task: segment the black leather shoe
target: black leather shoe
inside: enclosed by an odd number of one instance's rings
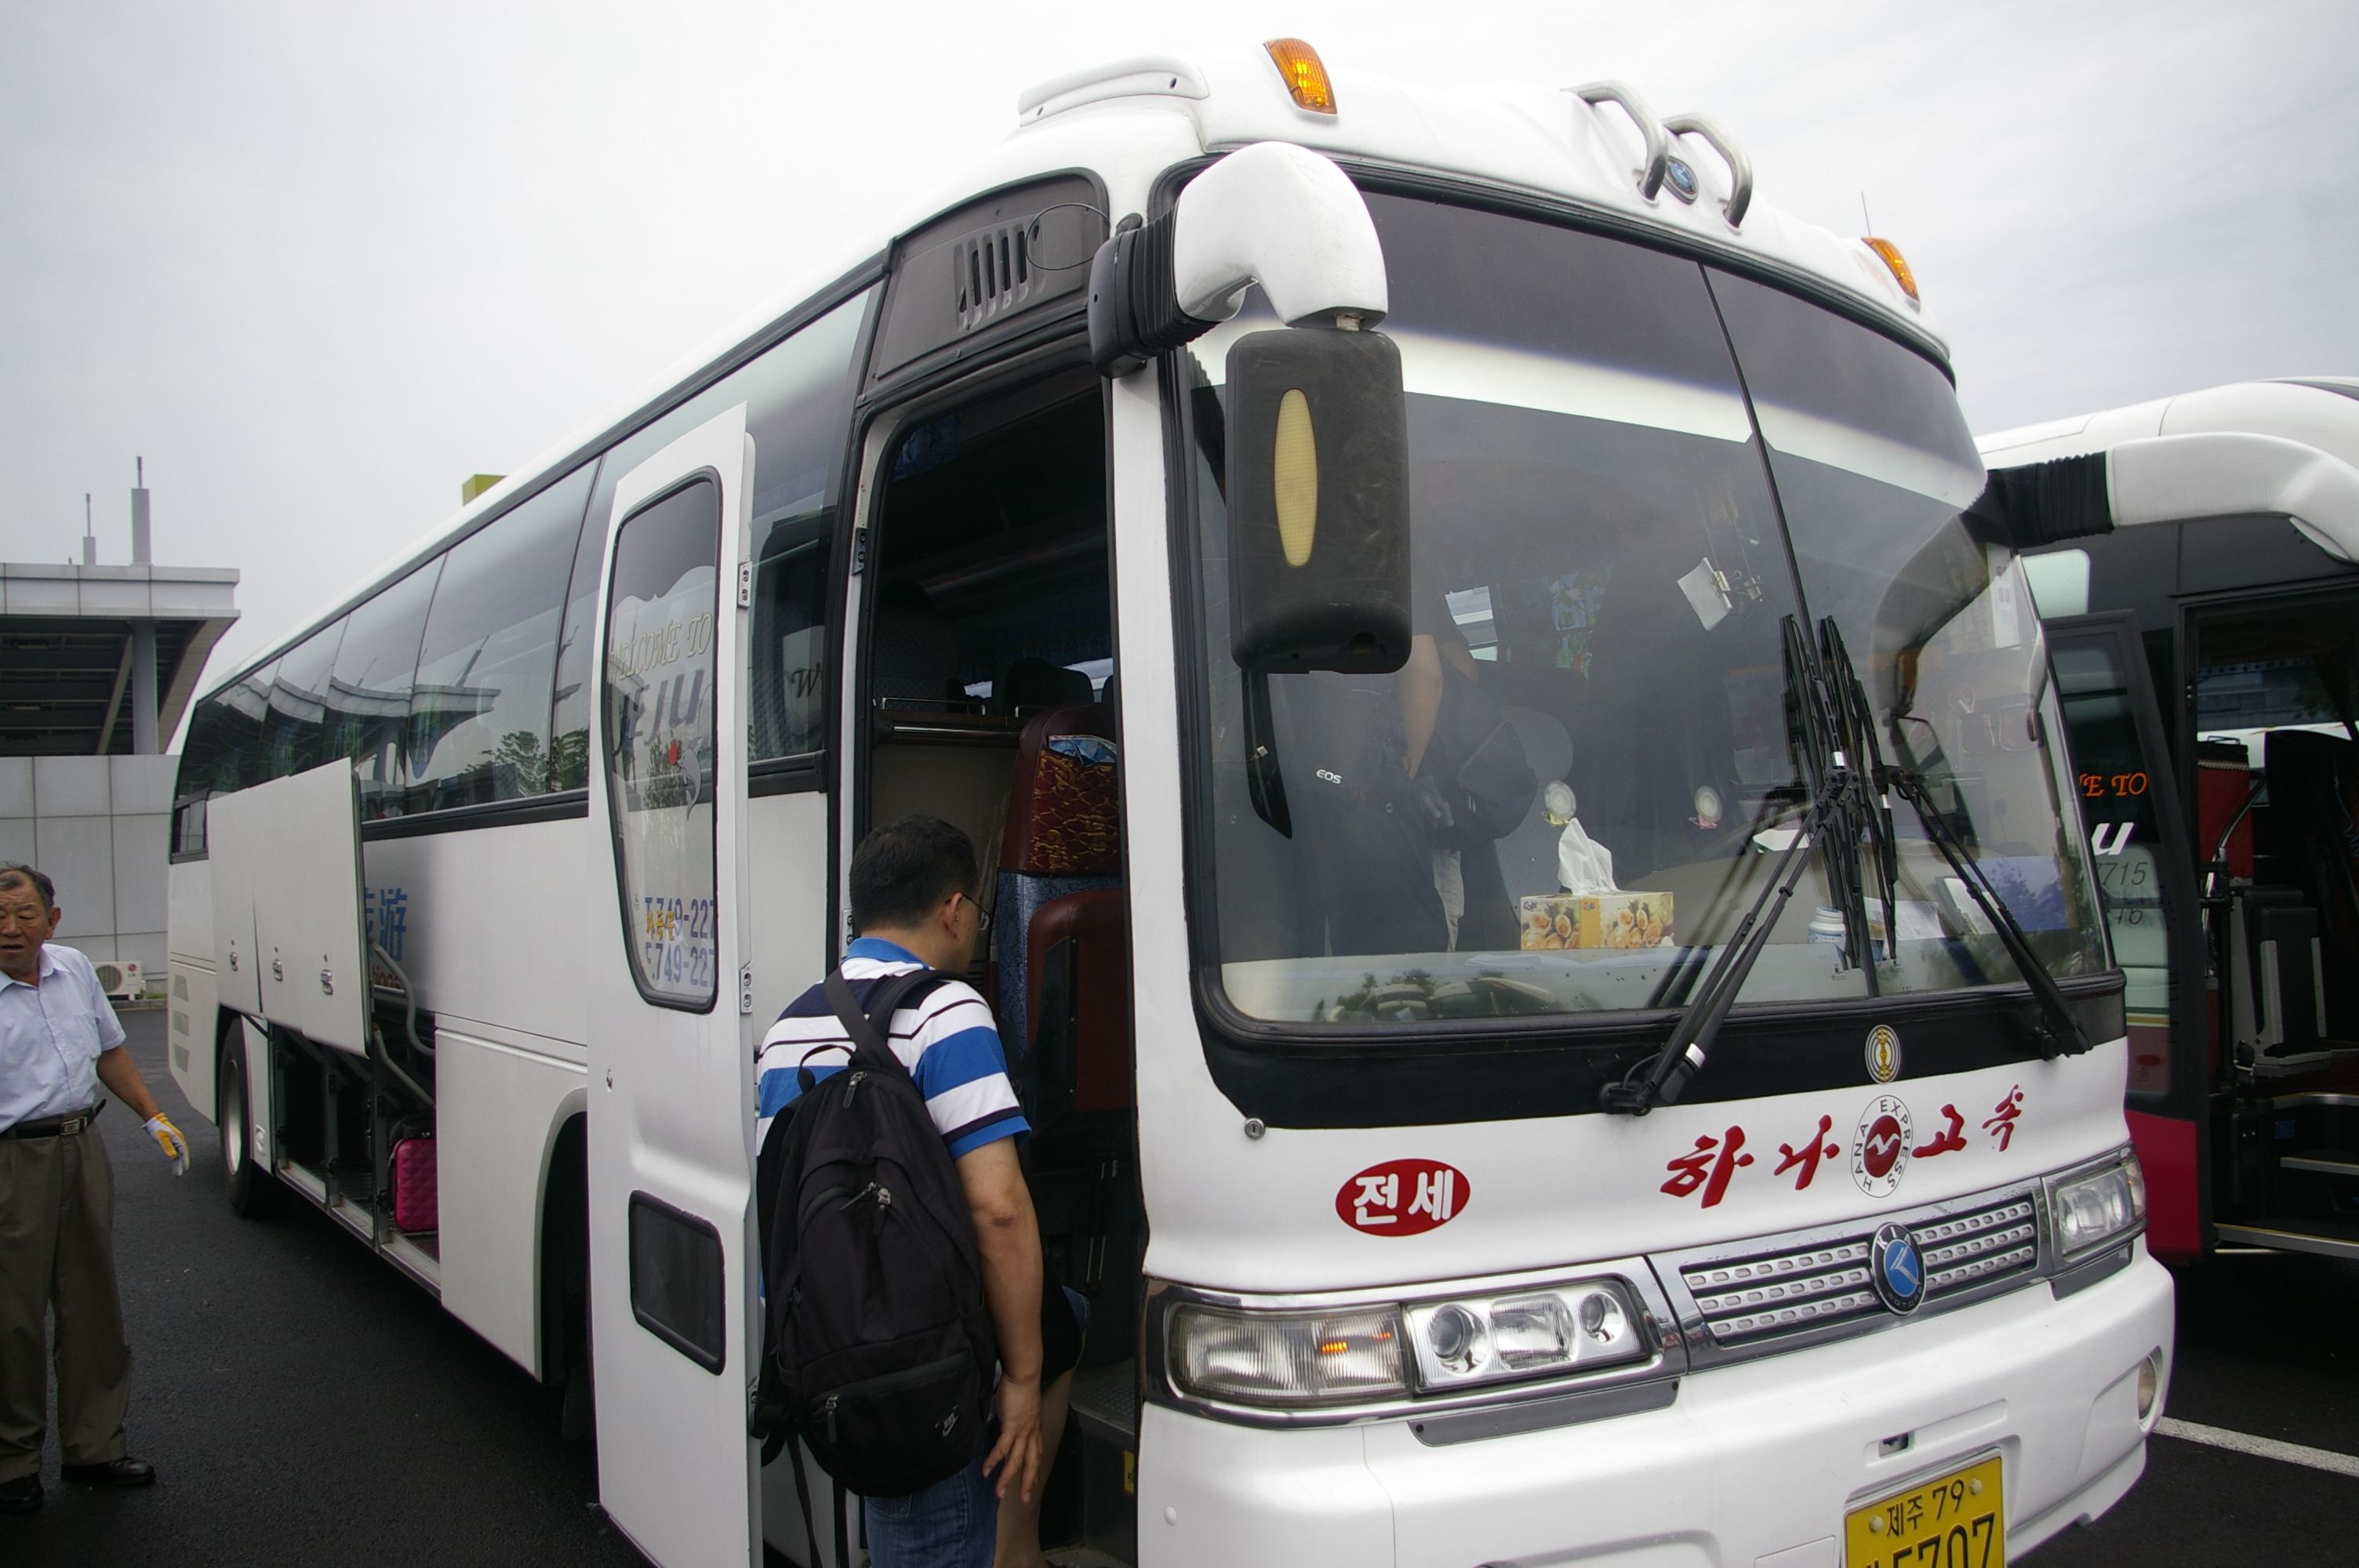
[[[110,1462],[84,1465],[64,1465],[61,1468],[62,1478],[79,1485],[122,1488],[144,1487],[154,1484],[156,1473],[152,1464],[126,1456]]]
[[[38,1509],[43,1505],[44,1492],[38,1475],[34,1474],[0,1483],[0,1512],[27,1512]]]

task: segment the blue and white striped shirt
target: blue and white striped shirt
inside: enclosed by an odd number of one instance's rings
[[[1007,1073],[1005,1054],[988,1004],[969,985],[947,979],[897,1009],[890,1022],[889,1044],[915,1082],[954,1160],[1000,1139],[1029,1131]],[[766,1139],[771,1120],[800,1096],[798,1070],[811,1051],[838,1051],[850,1055],[850,1041],[821,985],[815,985],[791,1002],[764,1037],[756,1063],[757,1102],[756,1148]],[[895,942],[863,936],[850,945],[842,969],[854,997],[864,1007],[884,981],[923,967],[919,959]],[[844,1062],[823,1055],[808,1063],[817,1079],[842,1070]]]

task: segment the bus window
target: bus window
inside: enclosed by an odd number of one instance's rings
[[[587,737],[591,606],[597,589],[600,546],[607,536],[614,490],[619,478],[680,435],[743,401],[755,458],[750,547],[756,572],[748,689],[753,761],[810,753],[822,748],[826,689],[824,592],[854,375],[853,358],[874,291],[839,304],[745,366],[622,440],[603,459],[564,609],[550,722],[553,790],[584,785],[580,762]]]
[[[170,855],[175,860],[200,858],[206,853],[206,807],[225,749],[234,744],[232,714],[225,702],[218,696],[197,703],[192,709],[177,772]]]
[[[759,373],[746,393],[748,429],[755,447],[751,540],[755,573],[748,693],[753,762],[807,754],[823,750],[828,679],[826,598],[836,521],[837,489],[846,449],[856,350],[871,296],[864,293],[809,325],[758,361]]]
[[[617,536],[608,608],[608,661],[604,677],[614,839],[624,899],[625,937],[642,996],[660,1005],[703,1011],[715,998],[715,823],[712,806],[720,488],[705,478],[657,500],[625,523]]]
[[[2340,594],[2241,605],[2200,612],[2193,619],[2195,725],[2198,740],[2217,750],[2240,747],[2266,781],[2252,811],[2254,898],[2287,902],[2309,914],[2319,946],[2317,1000],[2305,1009],[2298,996],[2284,1003],[2334,1042],[2359,1041],[2359,597]]]
[[[551,788],[547,731],[560,614],[592,477],[587,466],[535,495],[449,550],[428,614],[410,703],[407,809],[410,813],[536,795]]]
[[[1230,654],[1225,524],[1218,442],[1224,389],[1206,386],[1193,399],[1218,948],[1230,1000],[1267,1021],[1351,1024],[1499,1012],[1571,1012],[1659,1006],[1681,943],[1723,937],[1751,902],[1755,829],[1794,797],[1801,773],[1785,723],[1783,627],[1801,611],[1738,379],[1701,270],[1691,264],[1586,233],[1372,192],[1366,200],[1385,246],[1393,307],[1384,328],[1402,347],[1410,449],[1413,649],[1408,668],[1391,676],[1281,675],[1267,682],[1291,834],[1257,812],[1249,782],[1243,681]],[[1441,789],[1469,778],[1461,731],[1496,714],[1529,773],[1527,787],[1497,795],[1489,821],[1436,809]],[[1864,996],[1863,976],[1828,962],[1787,964],[1773,953],[1749,981],[1746,995]],[[1819,874],[1813,868],[1776,950],[1800,960]],[[1569,898],[1608,887],[1631,895],[1585,932]],[[1562,880],[1574,827],[1610,860],[1583,856],[1576,888]],[[1205,381],[1223,378],[1226,343],[1217,337],[1192,351]],[[1237,330],[1277,326],[1256,293]]]
[[[2137,710],[2147,697],[2125,661],[2125,643],[2109,630],[2088,635],[2061,628],[2053,633],[2052,658],[2076,780],[2082,819],[2089,833],[2100,895],[2116,964],[2126,976],[2125,1005],[2133,1045],[2127,1089],[2134,1094],[2167,1093],[2172,1077],[2169,1040],[2174,1002],[2172,858],[2180,853],[2169,817],[2169,758],[2159,753],[2151,720]]]
[[[443,562],[437,557],[386,588],[353,611],[334,668],[330,698],[332,720],[330,752],[353,761],[364,822],[401,815],[409,703],[424,623]]]
[[[316,633],[281,657],[272,684],[264,741],[263,778],[277,778],[309,770],[325,760],[325,718],[331,675],[346,622],[341,620]]]
[[[2010,550],[1962,514],[1981,494],[1986,476],[1944,372],[1901,343],[1756,282],[1712,272],[1712,286],[1745,375],[1812,617],[1833,617],[1860,670],[1886,762],[1919,774],[1951,835],[1966,846],[2002,893],[2044,964],[2058,976],[2097,974],[2105,962],[2086,849],[2071,830],[2073,784],[2039,622],[2025,577]],[[2011,960],[1972,943],[1943,955],[1906,936],[1956,906],[1913,809],[1894,806],[1901,858],[1899,971],[1889,989],[1939,989],[1971,977],[2002,984],[2017,979]],[[1950,957],[1985,971],[1975,978],[1952,970]]]
[[[2229,739],[2243,741],[2258,762],[2267,733],[2279,728],[2302,728],[2354,738],[2353,725],[2359,712],[2359,599],[2340,597],[2291,602],[2281,601],[2201,612],[2196,618],[2195,724],[2199,740]]]

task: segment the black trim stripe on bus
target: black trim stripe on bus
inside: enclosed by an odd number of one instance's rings
[[[1596,1113],[1600,1090],[1658,1050],[1677,1013],[1430,1022],[1386,1038],[1379,1029],[1320,1031],[1332,1044],[1310,1043],[1301,1025],[1281,1029],[1243,1018],[1222,994],[1216,970],[1198,969],[1196,991],[1207,1059],[1215,1084],[1241,1112],[1271,1126],[1307,1129],[1420,1126]],[[1688,1084],[1681,1104],[1712,1104],[1807,1092],[1881,1088],[1867,1070],[1866,1037],[1876,1025],[1889,1025],[1901,1038],[1901,1083],[2014,1064],[2035,1067],[2039,1013],[2026,987],[2011,986],[1798,1005],[1767,1005],[1730,1015],[1705,1067]],[[2089,1039],[2111,1042],[2125,1033],[2122,976],[2061,982]]]
[[[587,788],[577,788],[548,795],[370,820],[361,825],[361,839],[367,842],[586,817]],[[816,752],[760,761],[749,766],[748,796],[755,799],[827,789],[829,753]],[[172,865],[208,860],[208,850],[173,854]]]
[[[380,818],[362,823],[360,836],[364,842],[412,838],[442,833],[580,818],[586,816],[587,788],[578,788],[549,795],[484,803],[411,815]]]

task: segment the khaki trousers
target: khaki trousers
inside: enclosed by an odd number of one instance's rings
[[[77,1134],[42,1139],[0,1139],[0,1482],[38,1472],[45,1434],[49,1352],[45,1317],[54,1303],[60,1445],[66,1464],[102,1464],[125,1455],[123,1428],[131,1368],[112,1254],[113,1186],[111,1166],[98,1131],[89,1127]]]

